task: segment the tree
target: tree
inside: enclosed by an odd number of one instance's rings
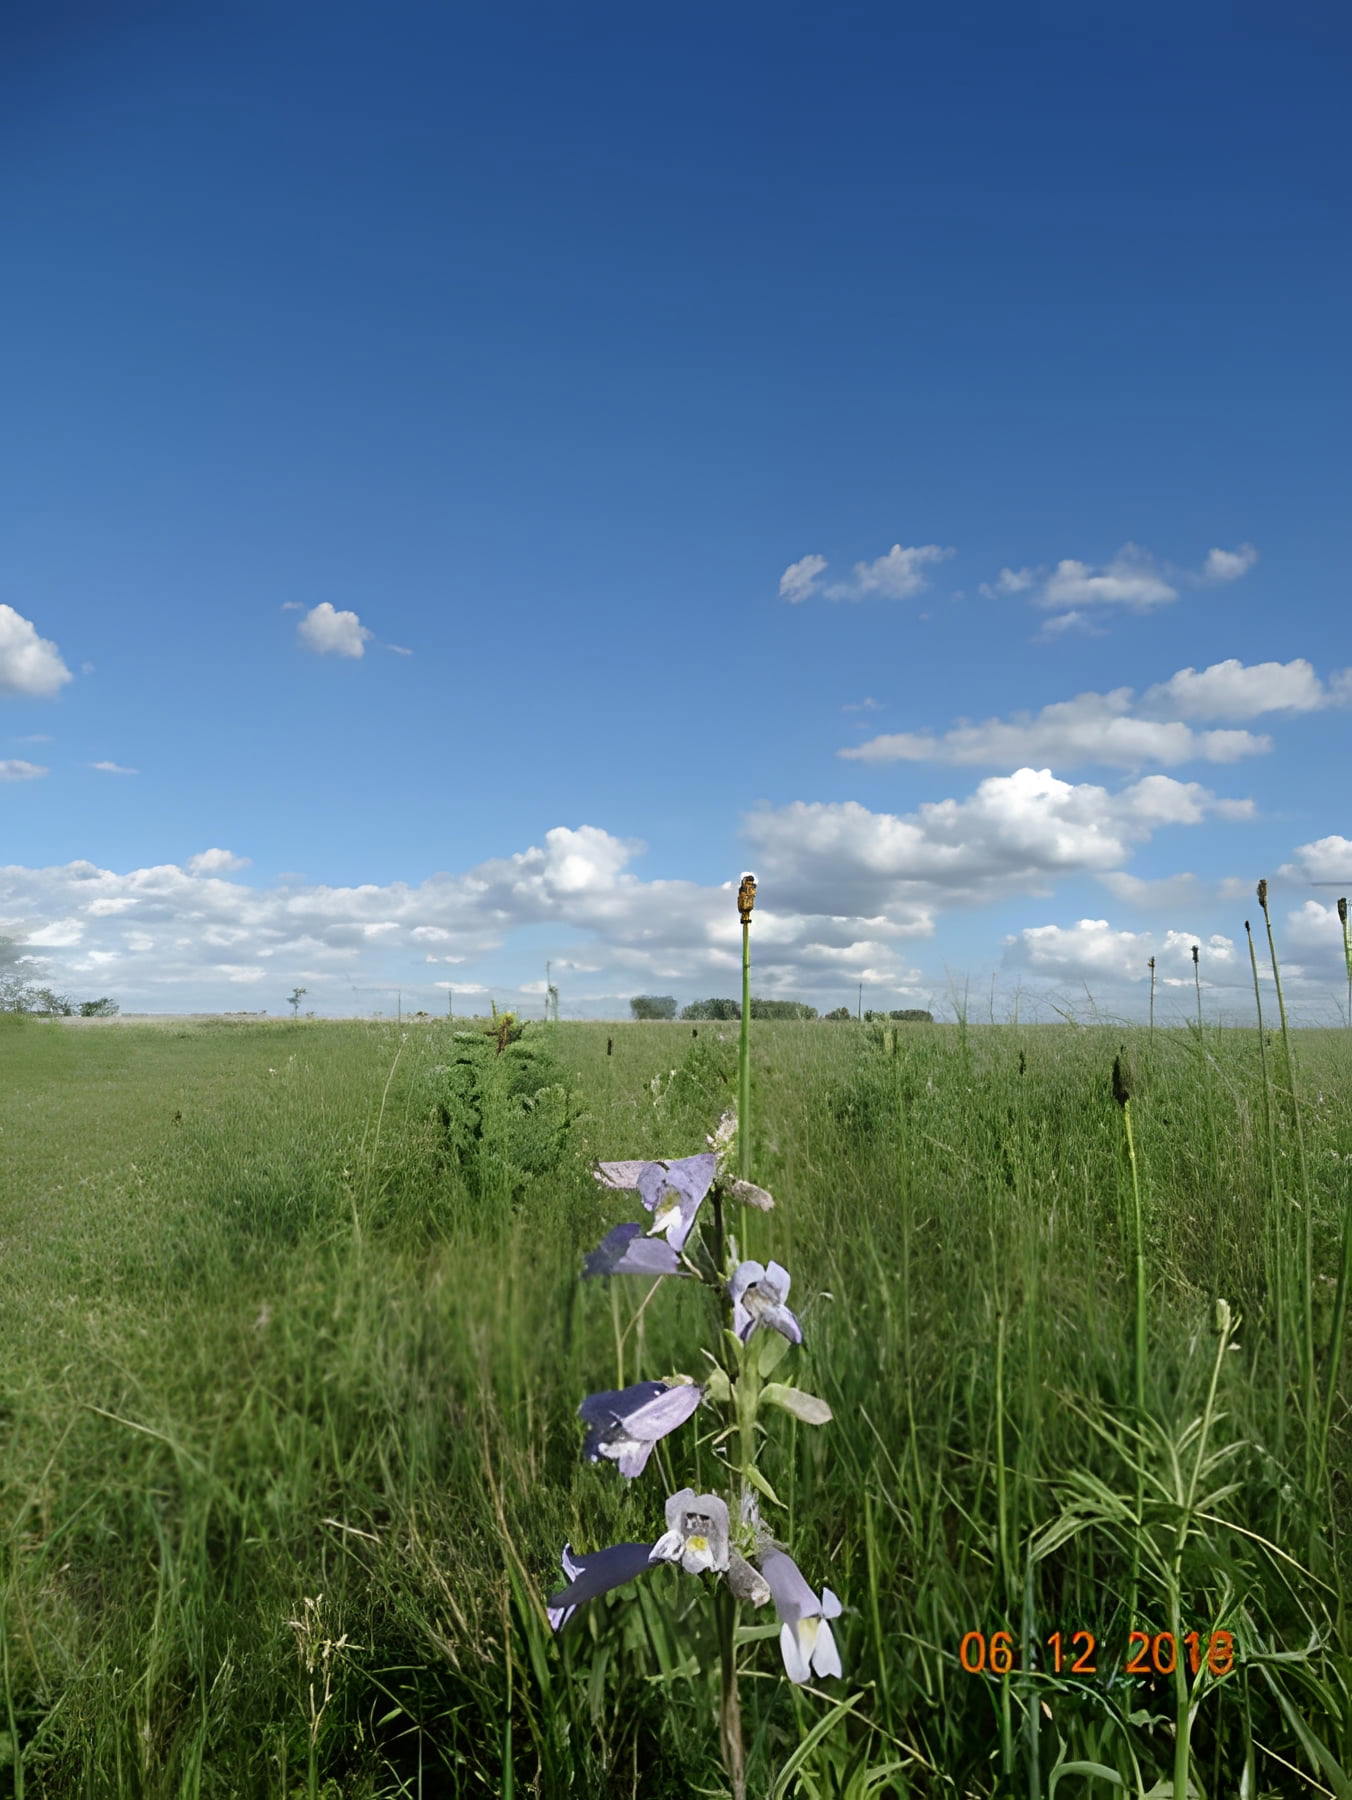
[[[923,1009],[898,1009],[889,1011],[866,1011],[863,1015],[865,1022],[914,1022],[933,1023],[933,1014]]]
[[[739,1021],[741,1016],[740,1002],[730,998],[710,998],[689,1003],[682,1010],[680,1016],[682,1020],[697,1021]]]
[[[39,985],[37,978],[45,973],[36,960],[28,956],[22,943],[10,938],[0,938],[0,1012],[69,1015],[72,1009],[67,997],[56,994],[51,988]]]
[[[309,991],[302,987],[296,987],[287,1001],[293,1007],[293,1019],[298,1019],[300,1000]]]
[[[78,1011],[80,1017],[112,1017],[117,1015],[120,1010],[118,1003],[109,997],[102,997],[96,1000],[83,1001],[79,1004]]]
[[[676,999],[671,996],[640,995],[632,998],[630,1002],[632,1016],[636,1020],[675,1020],[677,1007]]]
[[[823,1015],[824,1019],[828,1021],[849,1021],[853,1016],[848,1006],[841,1006]]]
[[[817,1009],[807,1004],[798,1001],[767,999],[751,996],[751,1015],[752,1019],[775,1020],[811,1020],[817,1018]]]

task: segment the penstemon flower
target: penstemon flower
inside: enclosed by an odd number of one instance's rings
[[[841,1615],[841,1603],[828,1588],[814,1594],[790,1556],[776,1545],[761,1518],[761,1503],[781,1505],[757,1461],[767,1415],[779,1410],[812,1427],[832,1418],[827,1401],[771,1376],[804,1333],[788,1302],[791,1280],[782,1264],[741,1258],[729,1225],[734,1208],[741,1219],[774,1209],[773,1196],[747,1179],[750,1145],[738,1136],[739,1115],[728,1112],[707,1139],[708,1151],[680,1158],[597,1162],[593,1177],[607,1189],[636,1192],[651,1221],[617,1224],[584,1262],[585,1275],[679,1276],[704,1283],[720,1303],[722,1359],[706,1351],[711,1365],[699,1386],[684,1376],[587,1395],[578,1410],[587,1428],[583,1452],[591,1461],[612,1460],[629,1480],[641,1477],[656,1443],[689,1420],[703,1404],[722,1412],[724,1424],[700,1441],[727,1472],[726,1495],[683,1487],[665,1500],[666,1529],[652,1544],[623,1543],[579,1557],[565,1544],[562,1567],[570,1583],[546,1602],[550,1623],[558,1631],[581,1605],[662,1562],[677,1564],[688,1574],[718,1576],[716,1613],[721,1675],[718,1719],[721,1748],[734,1800],[745,1800],[747,1775],[738,1694],[738,1606],[776,1604],[784,1669],[794,1683],[842,1674],[830,1620]],[[754,896],[754,879],[738,893],[744,939],[744,990],[749,979],[745,933]],[[743,1032],[740,1122],[745,1126],[749,1092],[748,1039]],[[758,1325],[779,1334],[784,1343],[753,1336]],[[617,1356],[627,1336],[616,1320]]]
[[[667,1530],[650,1549],[651,1561],[679,1562],[687,1573],[695,1574],[710,1570],[724,1573],[729,1567],[729,1518],[726,1503],[714,1494],[696,1494],[692,1488],[685,1488],[669,1498],[666,1504]]]
[[[622,1475],[632,1479],[641,1474],[656,1442],[692,1417],[703,1397],[703,1388],[683,1379],[669,1384],[661,1381],[642,1382],[619,1391],[606,1391],[586,1397],[577,1410],[588,1427],[583,1454],[592,1462],[607,1459],[615,1461]]]
[[[828,1620],[839,1616],[843,1606],[829,1588],[823,1588],[820,1598],[814,1594],[791,1557],[781,1550],[770,1548],[761,1553],[758,1563],[770,1589],[781,1624],[780,1644],[786,1672],[795,1684],[807,1683],[810,1675],[839,1677],[842,1672],[839,1656]]]
[[[627,1223],[615,1227],[606,1237],[596,1251],[589,1253],[584,1260],[584,1275],[593,1276],[633,1273],[658,1276],[678,1273],[680,1266],[678,1253],[666,1243],[655,1243],[645,1236],[642,1224]]]
[[[758,1323],[779,1332],[793,1344],[802,1343],[802,1332],[798,1320],[785,1304],[791,1282],[788,1272],[775,1261],[764,1267],[758,1261],[744,1261],[737,1268],[728,1286],[728,1292],[733,1305],[733,1330],[744,1343]]]
[[[575,1555],[570,1544],[564,1543],[561,1561],[564,1574],[570,1578],[569,1585],[546,1601],[546,1610],[552,1630],[558,1631],[565,1625],[581,1605],[631,1580],[651,1567],[649,1544],[625,1542],[582,1556]]]

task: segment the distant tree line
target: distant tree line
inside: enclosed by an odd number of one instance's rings
[[[751,1019],[807,1021],[818,1019],[817,1009],[803,1002],[752,996]],[[689,1003],[679,1010],[679,1019],[687,1021],[741,1021],[741,1004],[733,998],[714,997]],[[640,995],[630,999],[631,1013],[635,1020],[672,1020],[677,1018],[677,1000],[671,996]],[[900,1009],[891,1011],[866,1011],[865,1021],[933,1022],[933,1015],[925,1009]],[[849,1008],[842,1006],[824,1015],[825,1019],[833,1021],[848,1020],[854,1017]]]
[[[108,997],[76,1003],[40,981],[39,972],[24,953],[22,945],[9,938],[0,938],[0,1012],[32,1014],[42,1016],[115,1016],[119,1010],[118,1004]]]

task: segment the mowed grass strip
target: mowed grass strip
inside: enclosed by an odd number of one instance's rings
[[[658,1534],[667,1486],[717,1484],[712,1418],[671,1438],[637,1484],[580,1463],[575,1407],[585,1392],[652,1375],[699,1372],[705,1297],[670,1282],[631,1324],[643,1282],[580,1283],[579,1260],[630,1205],[590,1181],[589,1158],[691,1153],[735,1094],[735,1025],[566,1025],[528,1030],[544,1078],[571,1091],[565,1130],[527,1141],[518,1098],[489,1095],[474,1165],[439,1116],[457,1047],[451,1026],[269,1022],[73,1030],[29,1021],[0,1032],[0,1787],[31,1795],[683,1794],[721,1791],[713,1738],[710,1609],[697,1583],[664,1568],[551,1638],[540,1611],[565,1537],[579,1549]],[[790,1690],[773,1643],[747,1642],[744,1692],[754,1791],[846,1796],[1147,1793],[1177,1768],[1178,1678],[1127,1671],[1132,1631],[1233,1634],[1236,1668],[1189,1688],[1190,1779],[1204,1795],[1347,1792],[1352,1753],[1346,1625],[1349,1428],[1346,1373],[1329,1365],[1352,1171],[1352,1034],[1296,1032],[1314,1283],[1304,1285],[1304,1207],[1284,1065],[1248,1031],[826,1025],[755,1026],[755,1176],[776,1194],[777,1211],[745,1219],[741,1250],[787,1264],[807,1339],[797,1377],[836,1411],[829,1433],[793,1426],[765,1465],[804,1574],[841,1594],[844,1680],[831,1700]],[[1133,1208],[1112,1061],[1130,1068],[1147,1272],[1146,1407],[1135,1406]],[[1014,1667],[1004,1678],[961,1667],[960,1640],[1007,1631]],[[1053,1632],[1095,1634],[1094,1670],[1054,1667]]]

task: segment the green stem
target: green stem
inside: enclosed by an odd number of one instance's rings
[[[736,1601],[725,1582],[719,1582],[715,1592],[715,1605],[720,1654],[720,1694],[719,1723],[721,1752],[734,1800],[746,1800],[745,1753],[742,1731],[735,1644]]]
[[[1276,1435],[1278,1460],[1285,1462],[1286,1389],[1287,1385],[1285,1335],[1286,1293],[1285,1272],[1285,1240],[1280,1213],[1280,1186],[1278,1177],[1260,983],[1252,933],[1247,919],[1245,925],[1255,997],[1262,1097],[1264,1138],[1266,1143],[1271,1211],[1274,1232],[1273,1263],[1276,1298],[1274,1311],[1276,1360],[1278,1375],[1276,1390]]]
[[[1315,1549],[1313,1519],[1314,1482],[1317,1458],[1315,1341],[1313,1295],[1313,1197],[1306,1158],[1302,1118],[1296,1083],[1294,1058],[1275,942],[1265,892],[1260,895],[1278,1004],[1282,1041],[1295,1138],[1297,1167],[1300,1183],[1303,1214],[1301,1243],[1302,1259],[1304,1346],[1304,1394],[1307,1434],[1306,1481],[1307,1497],[1311,1507],[1311,1552]]]
[[[737,1137],[738,1175],[748,1181],[751,1176],[750,1141],[750,962],[749,919],[742,922],[742,992],[739,1055],[738,1122]]]

